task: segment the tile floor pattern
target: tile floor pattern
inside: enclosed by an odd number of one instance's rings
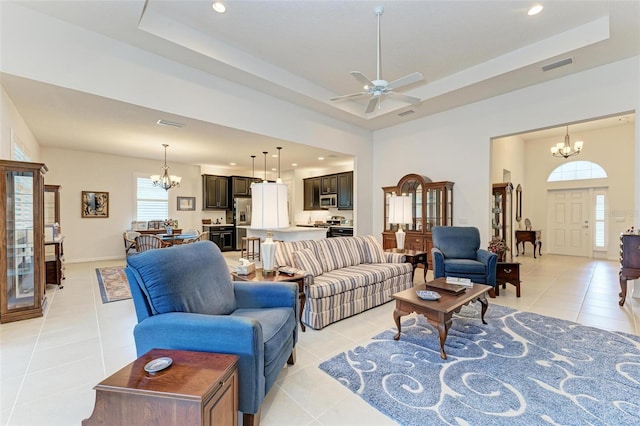
[[[68,265],[63,290],[50,285],[47,290],[47,305],[45,317],[0,325],[0,425],[78,425],[92,413],[95,394],[91,387],[136,358],[132,332],[136,319],[132,300],[102,304],[94,268],[124,264],[123,260]],[[393,303],[389,303],[317,331],[307,328],[307,333],[302,333],[297,348],[297,363],[293,366],[284,368],[276,384],[267,396],[262,411],[261,425],[389,425],[394,423],[317,368],[318,363],[338,353],[367,342],[370,337],[394,326],[392,318]],[[623,309],[618,306],[618,262],[548,255],[535,259],[528,255],[517,259],[521,262],[522,298],[515,298],[515,287],[509,285],[491,302],[602,328],[640,334],[640,300],[629,296]],[[233,266],[239,254],[232,252],[225,255]],[[422,270],[417,270],[415,283],[423,283]]]

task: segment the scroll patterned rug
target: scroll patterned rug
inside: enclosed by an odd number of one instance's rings
[[[640,425],[640,337],[620,332],[610,332],[559,319],[490,304],[486,316],[488,326],[481,323],[476,306],[464,307],[453,321],[445,346],[448,360],[440,359],[438,332],[421,316],[410,317],[403,323],[400,341],[394,341],[395,328],[374,336],[369,343],[338,355],[320,364],[320,368],[390,418],[404,425]]]
[[[96,268],[96,272],[101,295],[103,303],[107,303],[121,300],[130,299],[131,295],[128,280],[125,271],[125,267],[108,267],[104,268]]]

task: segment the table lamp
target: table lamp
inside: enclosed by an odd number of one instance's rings
[[[276,243],[272,239],[272,230],[280,228],[289,228],[289,222],[287,192],[287,185],[280,183],[271,183],[265,181],[261,183],[255,183],[251,186],[252,200],[251,228],[267,230],[266,238],[261,244],[261,252],[263,269],[263,273],[268,274],[274,273]]]
[[[389,204],[389,224],[398,224],[398,230],[396,234],[397,249],[400,251],[404,251],[405,236],[406,235],[403,229],[403,224],[409,224],[413,222],[412,207],[411,197],[405,194],[398,196],[394,194],[390,197]]]

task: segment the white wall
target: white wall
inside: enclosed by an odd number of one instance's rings
[[[383,202],[381,186],[395,185],[402,176],[408,173],[416,173],[430,177],[433,181],[446,180],[454,181],[454,225],[477,225],[485,242],[489,240],[490,228],[489,205],[493,170],[491,162],[490,139],[501,135],[515,134],[548,126],[640,109],[640,61],[638,56],[626,60],[520,90],[397,126],[378,131],[373,135],[375,144],[373,186],[374,190],[373,211],[379,211]],[[639,164],[640,127],[636,126],[634,135],[635,143],[635,163],[625,171],[628,183],[635,182],[633,218],[636,226],[640,223],[638,185],[639,176],[634,164]],[[383,228],[382,217],[376,214],[373,227],[380,232]],[[525,175],[525,203],[529,203],[526,188],[530,185],[529,177]]]
[[[11,160],[13,147],[12,143],[18,143],[23,152],[28,155],[32,162],[40,162],[40,147],[38,142],[16,108],[13,102],[1,85],[0,88],[0,159]]]

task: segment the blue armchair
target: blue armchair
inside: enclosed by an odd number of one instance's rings
[[[497,255],[488,251],[480,248],[480,235],[478,229],[474,227],[437,226],[432,228],[432,238],[433,242],[432,257],[434,274],[435,278],[451,276],[456,277],[469,278],[473,282],[485,284],[495,287],[496,279]]]
[[[235,354],[239,356],[239,409],[243,414],[243,425],[253,425],[260,417],[261,404],[286,362],[292,365],[295,361],[295,345],[297,341],[298,288],[296,283],[264,283],[232,282],[228,267],[218,247],[209,240],[190,244],[152,250],[128,257],[126,269],[138,321],[134,329],[134,337],[138,356],[156,348]]]

